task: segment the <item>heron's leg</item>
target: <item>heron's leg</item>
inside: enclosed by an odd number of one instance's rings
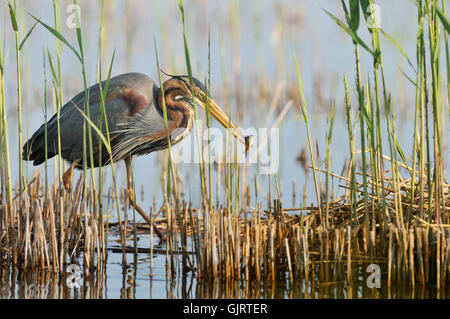
[[[69,168],[63,175],[63,183],[66,190],[69,190],[71,182],[73,171],[74,167],[81,161],[81,158],[74,161],[73,162]]]
[[[157,235],[161,241],[165,241],[164,236],[159,230],[157,227],[147,215],[144,211],[136,202],[133,190],[132,179],[131,164],[132,160],[132,156],[125,158],[126,171],[127,175],[127,184],[129,199],[130,204],[136,209],[141,216],[145,219],[147,223],[153,227],[154,231]]]

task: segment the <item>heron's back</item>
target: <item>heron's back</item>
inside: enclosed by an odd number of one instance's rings
[[[101,110],[101,92],[99,84],[95,84],[88,89],[89,108],[91,121],[106,135],[106,125],[110,134],[110,138],[114,140],[114,132],[120,129],[120,125],[127,121],[132,113],[136,111],[141,111],[142,106],[153,105],[155,93],[158,89],[152,79],[144,74],[138,73],[126,73],[111,78],[105,101],[105,107],[107,124]],[[60,130],[61,154],[64,159],[72,162],[82,157],[83,153],[83,129],[85,120],[81,112],[88,113],[85,107],[85,93],[83,90],[62,107],[60,111]],[[43,124],[23,146],[23,159],[33,161],[33,165],[38,165],[45,161],[45,125],[47,125],[47,159],[58,154],[58,121],[56,113],[48,122]],[[92,129],[94,154],[98,151],[97,134]],[[124,92],[130,92],[141,99],[133,98],[124,99]],[[106,81],[102,81],[102,90],[106,89]],[[95,167],[100,163],[97,157],[95,161]],[[107,155],[106,150],[103,155]]]

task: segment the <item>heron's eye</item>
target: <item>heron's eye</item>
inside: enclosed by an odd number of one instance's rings
[[[201,92],[199,89],[198,94],[199,97],[204,99],[206,96],[206,95],[202,90]]]

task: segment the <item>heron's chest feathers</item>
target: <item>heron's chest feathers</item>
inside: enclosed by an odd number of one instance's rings
[[[171,134],[171,141],[174,145],[175,144],[179,142],[189,134],[192,128],[193,124],[193,118],[194,118],[193,114],[193,110],[189,107],[187,115],[185,112],[184,117],[184,123],[181,123],[186,126],[184,126],[178,127],[173,130]]]
[[[164,123],[164,119],[155,107],[150,107],[129,117],[127,121],[119,124],[117,128],[113,133],[117,138],[113,148],[113,156],[116,161],[122,159],[131,154],[141,155],[167,148],[167,130]],[[193,124],[193,109],[186,108],[176,114],[172,113],[168,123],[168,127],[171,144],[173,145],[179,142],[188,135],[192,128]]]

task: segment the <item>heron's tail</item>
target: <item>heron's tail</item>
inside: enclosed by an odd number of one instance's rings
[[[39,165],[45,161],[45,153],[44,134],[38,134],[41,132],[38,131],[23,145],[22,159],[28,161],[33,161],[33,165]],[[48,153],[48,158],[53,157],[53,154]]]

